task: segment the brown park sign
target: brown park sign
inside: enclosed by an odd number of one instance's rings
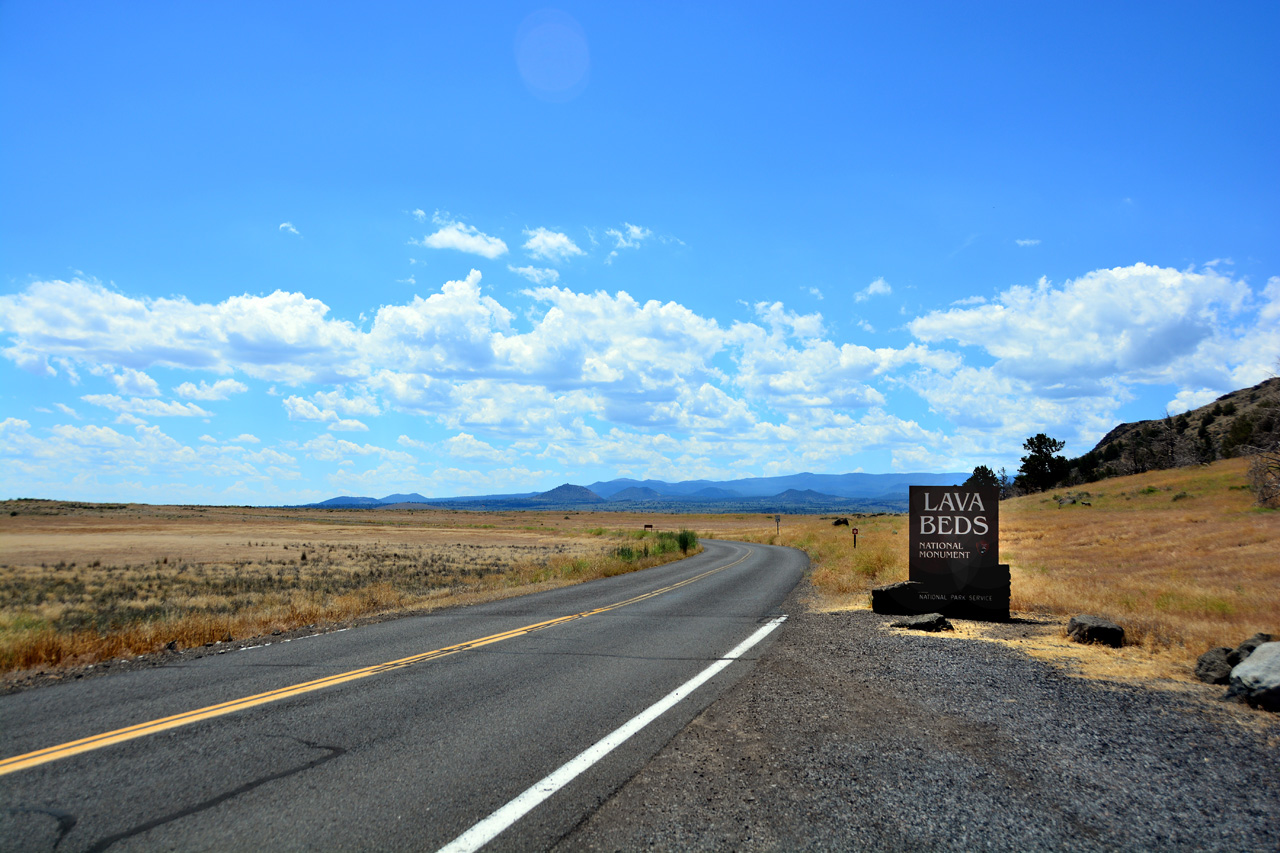
[[[999,560],[999,491],[997,487],[911,486],[909,492],[909,575],[919,599],[918,612],[936,611],[963,618],[1007,619],[1009,610],[1009,571]]]

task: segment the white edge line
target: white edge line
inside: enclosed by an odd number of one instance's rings
[[[785,615],[772,620],[711,665],[613,732],[594,744],[440,849],[437,853],[471,853],[478,850],[579,775],[709,680],[763,639],[786,619]]]

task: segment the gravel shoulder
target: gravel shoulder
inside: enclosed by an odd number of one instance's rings
[[[907,633],[886,627],[893,619],[866,611],[816,612],[808,606],[804,582],[784,610],[792,614],[777,639],[748,675],[675,737],[653,760],[557,846],[557,850],[1129,850],[1280,851],[1280,721],[1273,715],[1215,701],[1198,689],[1166,689],[1076,677],[1003,644],[954,636]],[[996,629],[1011,636],[1049,627],[1017,622]]]

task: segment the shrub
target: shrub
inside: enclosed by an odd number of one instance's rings
[[[698,537],[695,532],[687,529],[681,529],[677,535],[677,541],[682,553],[687,555],[690,549],[696,547],[698,543]]]

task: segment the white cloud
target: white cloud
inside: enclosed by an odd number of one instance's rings
[[[879,277],[862,290],[857,292],[854,296],[855,302],[864,302],[874,296],[891,294],[892,290],[891,286],[885,281],[883,277]]]
[[[287,221],[280,224],[278,230],[280,231],[298,236],[301,236],[298,230],[294,227],[292,223]]]
[[[1027,247],[1039,245],[1042,241],[1039,239],[1016,239],[1015,244],[1021,247]]]
[[[512,455],[498,449],[468,433],[462,432],[444,441],[443,445],[447,453],[454,458],[480,460],[497,463],[509,461]]]
[[[438,211],[433,218],[433,222],[441,228],[414,244],[435,249],[452,249],[493,259],[507,253],[508,247],[501,239],[484,234],[474,227],[442,216]]]
[[[605,233],[615,238],[617,248],[638,248],[644,240],[652,235],[651,230],[646,228],[628,223],[624,223],[624,230],[620,231],[616,229],[607,229]]]
[[[125,367],[121,374],[112,374],[111,379],[121,393],[139,396],[159,396],[160,390],[158,383],[144,372]]]
[[[365,431],[388,412],[424,418],[424,432],[398,438],[399,449],[506,467],[541,467],[540,458],[593,477],[601,468],[657,476],[739,476],[764,470],[848,469],[855,458],[866,466],[915,465],[925,441],[932,459],[990,463],[1031,433],[1051,430],[1081,451],[1114,424],[1112,416],[1138,383],[1173,384],[1176,406],[1262,379],[1280,354],[1280,277],[1257,289],[1214,270],[1172,270],[1136,265],[1090,273],[1063,284],[1009,289],[985,301],[974,297],[911,321],[917,344],[875,348],[840,341],[818,313],[803,313],[778,302],[755,303],[751,320],[726,327],[676,302],[638,301],[625,292],[579,292],[556,285],[529,286],[532,307],[518,313],[483,291],[478,270],[427,294],[378,308],[362,327],[331,317],[327,306],[300,293],[234,297],[218,304],[139,299],[87,282],[38,282],[0,297],[4,355],[16,365],[60,373],[72,367],[144,386],[150,365],[205,372],[209,380],[178,385],[178,395],[202,401],[250,390],[226,374],[266,375],[291,420],[325,425],[315,431],[336,442],[345,430]],[[58,453],[56,470],[98,472],[141,478],[146,458],[138,448],[100,463],[85,449],[92,442],[141,442],[142,418],[168,415],[211,416],[196,405],[125,394],[83,397],[126,418],[136,430],[65,433],[26,430],[10,444],[17,469],[0,482],[23,482]],[[164,450],[175,461],[192,452],[250,465],[235,478],[259,485],[271,466],[291,471],[289,460],[249,461],[242,439]],[[302,451],[325,464],[351,462],[359,475],[382,451],[350,442],[307,444]],[[215,470],[214,458],[201,456],[192,470]],[[923,400],[931,411],[907,417]],[[880,453],[870,465],[858,453]]]
[[[152,399],[133,398],[125,399],[113,394],[82,395],[81,399],[88,403],[118,412],[140,415],[167,417],[213,417],[213,413],[207,411],[192,403],[169,402]]]
[[[566,234],[552,231],[542,227],[531,230],[527,230],[523,232],[529,239],[522,246],[531,257],[555,263],[562,263],[573,257],[585,254]]]
[[[807,287],[806,290],[820,301],[824,299],[823,292],[819,288],[815,287]]]
[[[243,433],[230,440],[233,443],[243,443],[256,444],[260,443],[260,439],[252,434]]]
[[[206,401],[227,400],[231,394],[242,393],[248,390],[248,386],[234,379],[222,379],[211,384],[202,380],[198,385],[190,382],[185,382],[173,389],[177,395],[184,398]]]
[[[335,438],[327,432],[305,443],[300,447],[312,459],[335,462],[344,460],[351,456],[378,456],[387,461],[412,464],[415,460],[411,455],[401,451],[391,450],[368,444],[359,445],[344,439]]]
[[[420,209],[415,209],[412,211],[410,211],[410,215],[420,222],[425,222],[427,216],[424,210]]]
[[[759,302],[754,307],[755,312],[769,327],[773,334],[788,335],[809,339],[820,337],[825,333],[821,314],[817,313],[802,315],[786,310],[782,302],[769,303]]]
[[[1206,358],[1205,347],[1236,337],[1228,325],[1230,318],[1242,311],[1251,295],[1246,284],[1210,270],[1202,273],[1163,268],[1141,264],[1091,272],[1055,288],[1044,278],[1034,287],[1014,286],[986,305],[932,312],[908,323],[909,330],[924,342],[954,340],[964,346],[980,347],[997,359],[996,368],[1002,373],[1027,379],[1043,389],[1057,386],[1087,389],[1104,378],[1119,378],[1127,382],[1167,382],[1220,365],[1221,361]],[[1216,368],[1222,380],[1226,378],[1222,368]]]
[[[0,423],[0,456],[8,460],[0,468],[0,482],[7,489],[17,482],[27,483],[34,495],[46,490],[65,491],[71,483],[78,492],[102,483],[108,488],[103,498],[120,497],[121,490],[141,490],[140,479],[156,477],[184,483],[183,493],[189,501],[194,491],[210,495],[200,481],[234,477],[257,484],[259,496],[264,486],[269,486],[272,479],[248,461],[238,460],[232,450],[205,441],[193,448],[167,435],[157,426],[138,425],[124,432],[109,427],[95,426],[57,425],[38,437],[30,432],[26,422],[10,419]]]
[[[1169,414],[1177,415],[1200,407],[1211,402],[1220,396],[1220,392],[1210,389],[1185,389],[1179,391],[1173,399],[1167,403],[1166,408]]]
[[[81,364],[158,366],[227,372],[236,370],[271,381],[340,381],[346,374],[362,372],[356,349],[361,335],[352,323],[325,319],[329,307],[300,293],[275,292],[265,296],[239,295],[214,304],[188,302],[185,298],[133,299],[91,281],[38,281],[20,293],[0,297],[0,331],[11,333],[16,343],[0,352],[26,370],[47,375],[57,374],[48,362],[72,359]]]
[[[78,420],[81,419],[81,415],[72,408],[71,407],[59,402],[53,404],[60,412]]]
[[[339,418],[338,411],[348,414],[355,412],[377,415],[380,411],[373,399],[365,397],[350,399],[343,397],[340,391],[333,392],[320,392],[312,396],[320,404],[296,395],[285,398],[282,403],[290,420],[294,420],[327,423],[330,430],[337,431],[368,431],[368,426],[359,420]]]
[[[216,438],[208,434],[204,434],[199,437],[199,441],[207,443],[215,444],[219,441]]]
[[[538,285],[547,284],[553,284],[559,280],[559,274],[557,270],[548,268],[538,268],[533,266],[517,267],[508,264],[509,270],[525,278],[531,282]]]
[[[335,431],[368,431],[369,427],[357,419],[339,419],[329,424],[328,429]]]
[[[1280,324],[1280,277],[1270,277],[1261,295],[1261,305],[1259,309],[1259,317],[1262,322]]]
[[[344,389],[339,389],[329,392],[318,392],[311,397],[319,405],[343,414],[356,414],[374,416],[381,414],[381,408],[373,397],[366,394],[361,394],[355,397],[346,397]]]
[[[322,410],[312,402],[302,397],[294,395],[283,399],[282,403],[290,420],[313,421],[330,421],[338,419],[335,412]]]
[[[618,250],[639,248],[644,241],[653,235],[650,229],[628,223],[624,223],[622,230],[616,229],[607,229],[605,234],[614,238],[615,244],[614,248],[606,258],[606,263],[611,263],[618,255]]]

